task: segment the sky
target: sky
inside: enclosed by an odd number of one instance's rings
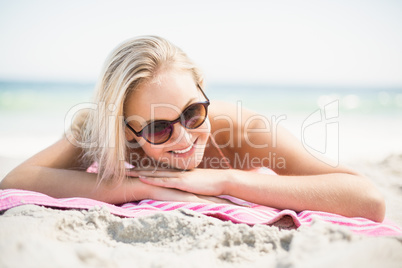
[[[183,49],[203,69],[207,81],[223,83],[240,83],[298,85],[328,85],[402,87],[402,0],[350,0],[328,1],[299,0],[267,1],[219,1],[215,0],[193,1],[172,0],[168,1],[135,1],[71,0],[67,1],[23,0],[0,0],[0,80],[41,80],[79,82],[95,82],[107,54],[122,41],[138,35],[159,35],[168,39]]]

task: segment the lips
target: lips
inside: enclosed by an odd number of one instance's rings
[[[195,145],[198,139],[196,139],[191,145],[186,148],[185,148],[181,150],[173,150],[169,151],[169,153],[179,156],[186,156],[192,154],[193,150],[194,152],[195,146]]]
[[[176,150],[170,151],[176,154],[182,154],[187,152],[190,151],[193,146],[193,144],[191,145],[187,148],[182,150],[178,150],[174,151]]]

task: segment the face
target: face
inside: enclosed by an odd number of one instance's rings
[[[199,102],[205,102],[206,100],[197,86],[189,72],[168,70],[160,73],[156,78],[141,85],[134,92],[129,95],[124,108],[124,113],[126,118],[130,118],[129,124],[136,132],[140,132],[143,128],[151,122],[157,120],[167,120],[171,121],[178,118],[185,108],[194,103]],[[139,143],[146,154],[152,159],[169,167],[180,169],[192,169],[198,166],[202,159],[210,131],[210,126],[208,117],[204,123],[194,130],[183,127],[179,121],[173,125],[173,131],[169,140],[162,144],[152,144],[148,142],[142,137],[138,137],[127,128],[125,133],[128,141],[134,140]]]

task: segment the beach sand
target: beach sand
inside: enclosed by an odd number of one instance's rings
[[[311,227],[301,227],[296,230],[289,230],[263,225],[250,226],[243,224],[233,224],[185,210],[157,214],[140,218],[122,218],[112,215],[104,208],[94,208],[90,210],[60,210],[31,205],[25,205],[4,211],[0,219],[0,267],[233,267],[402,267],[402,237],[366,237],[354,234],[346,228],[319,221],[314,222]],[[379,161],[364,161],[350,162],[349,166],[369,176],[385,196],[387,204],[387,218],[402,227],[402,154],[393,154]],[[2,158],[1,174],[4,174],[22,160]]]

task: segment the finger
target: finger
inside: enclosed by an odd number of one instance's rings
[[[138,171],[137,173],[140,175],[148,177],[178,177],[179,173],[178,171]]]
[[[126,175],[130,177],[133,177],[138,178],[140,176],[140,172],[139,171],[131,170],[126,170]]]
[[[149,177],[141,175],[138,175],[139,179],[144,183],[167,188],[175,188],[180,189],[180,183],[179,185],[180,180],[179,178],[171,177]]]
[[[126,170],[126,175],[130,177],[138,177],[139,175],[137,171],[130,170]]]
[[[150,167],[135,167],[128,170],[141,171],[154,171],[158,170],[158,168],[153,166],[148,166]]]
[[[214,201],[202,198],[194,194],[175,189],[158,188],[160,189],[156,189],[154,200],[166,201],[179,202],[185,202],[204,203],[216,203]]]
[[[149,171],[153,172],[160,171],[164,171],[179,172],[179,170],[172,168],[166,168],[160,167],[151,166],[147,167],[136,167],[127,169],[127,170],[140,171]]]
[[[141,175],[145,176],[156,177],[177,177],[178,173],[174,171],[167,171],[143,170],[131,169],[127,169],[126,171],[126,175],[132,177],[137,177]]]

